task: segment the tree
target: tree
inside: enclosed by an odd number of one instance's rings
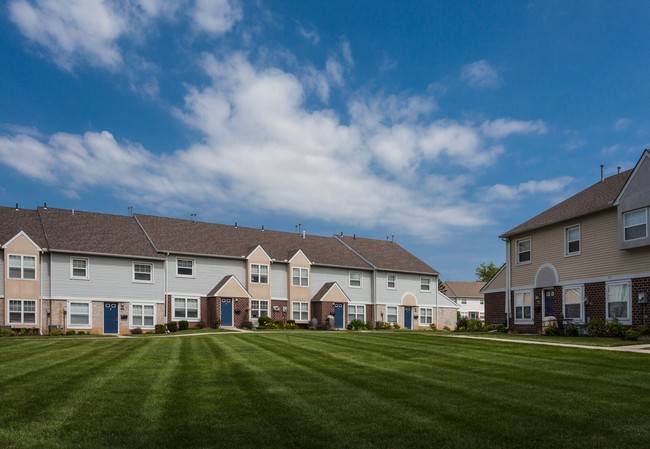
[[[440,278],[438,281],[438,291],[444,294],[448,293],[447,292],[446,285],[445,287],[444,280],[443,282]]]
[[[500,267],[496,266],[491,260],[488,264],[482,263],[476,268],[475,272],[477,281],[487,282],[499,271]]]

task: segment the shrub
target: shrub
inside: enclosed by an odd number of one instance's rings
[[[291,324],[295,325],[296,323],[296,321],[292,319],[286,321],[287,324]]]
[[[473,319],[468,319],[467,321],[466,330],[469,332],[480,332],[484,331],[484,325],[482,321],[481,320]]]
[[[459,330],[460,331],[462,327],[464,331],[466,328],[467,330],[468,322],[468,318],[466,317],[460,317],[457,321],[456,326],[457,330]]]
[[[90,334],[86,332],[82,330],[80,330],[76,332],[76,335],[86,335],[88,334],[88,335]]]
[[[130,330],[130,333],[133,335],[138,335],[143,334],[143,330],[139,327],[137,327],[135,328]]]
[[[372,330],[374,329],[374,325],[373,327],[372,322],[368,321],[365,324],[365,329],[368,330]]]
[[[258,322],[259,326],[265,328],[270,328],[266,326],[270,324],[271,324],[275,321],[273,319],[267,316],[262,316],[258,318]]]
[[[437,330],[437,327],[435,323],[431,323],[429,326],[430,330],[434,331]]]
[[[219,320],[215,320],[213,324],[215,329],[219,329],[221,326],[221,321]]]
[[[597,318],[593,318],[587,323],[586,329],[588,336],[593,337],[605,337],[607,328],[607,324],[604,319]]]
[[[202,329],[206,328],[207,326],[206,322],[202,320],[197,323],[197,328]]]
[[[543,332],[544,335],[549,336],[560,336],[562,332],[556,324],[551,324],[545,328]]]
[[[49,333],[50,336],[59,336],[63,335],[63,333],[62,329],[54,328],[56,329],[52,329]],[[0,329],[0,336],[2,336],[2,330],[4,329]]]
[[[401,329],[401,326],[397,323],[392,323],[392,328],[395,329]]]
[[[565,326],[565,332],[567,336],[571,337],[575,337],[579,336],[579,331],[578,327],[571,323],[570,323]]]
[[[75,330],[71,329],[68,329],[65,334],[66,335],[74,335],[76,334]]]
[[[174,321],[169,321],[171,322],[166,323],[166,326],[170,333],[171,332],[176,332],[178,329],[178,323]]]
[[[250,321],[245,321],[241,324],[240,328],[245,329],[247,329],[252,330],[254,327],[253,323]]]
[[[443,330],[447,331],[450,331],[451,330],[449,326],[445,326],[444,325]]]
[[[178,327],[179,331],[188,330],[189,326],[189,324],[187,320],[180,320],[178,323]]]
[[[621,338],[625,338],[625,332],[622,326],[617,318],[614,318],[607,323],[606,328],[606,334],[608,337]]]
[[[364,321],[362,320],[354,319],[356,320],[352,320],[348,323],[347,328],[349,330],[361,330],[365,329],[366,326]]]
[[[295,329],[298,327],[295,323],[296,322],[289,322],[294,320],[289,320],[284,326],[285,329],[290,329],[288,330]]]
[[[168,330],[168,326],[164,324],[156,324],[155,327],[155,334],[163,334],[167,333]]]
[[[641,335],[641,331],[638,329],[630,328],[625,331],[625,339],[628,340],[637,341]]]
[[[507,331],[507,329],[505,325],[501,323],[499,324],[497,324],[495,328],[496,331],[502,333],[506,333]]]

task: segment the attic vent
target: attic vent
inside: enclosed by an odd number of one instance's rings
[[[17,202],[15,207],[16,211],[20,210],[19,209],[19,205]]]

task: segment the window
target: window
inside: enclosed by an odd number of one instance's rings
[[[131,316],[132,316],[132,327],[154,327],[154,304],[133,304]]]
[[[71,275],[70,273],[72,279],[89,279],[88,272],[88,265],[89,261],[85,258],[71,258]]]
[[[153,264],[149,263],[141,263],[133,262],[133,282],[153,282]]]
[[[467,313],[467,317],[470,319],[475,319],[475,320],[479,319],[479,312],[475,311],[470,311]]]
[[[606,287],[607,315],[607,320],[615,318],[625,324],[631,324],[630,305],[630,281],[622,282],[608,283]]]
[[[517,241],[517,263],[522,264],[531,263],[531,238],[521,240]]]
[[[357,319],[355,320],[360,320],[365,322],[365,306],[363,305],[349,305],[348,308],[348,322]]]
[[[396,275],[394,274],[388,274],[387,277],[387,288],[390,289],[396,289]]]
[[[515,299],[514,303],[515,307],[515,321],[533,321],[532,308],[532,291],[521,291],[519,292],[515,292]]]
[[[419,310],[419,317],[420,325],[424,325],[427,326],[432,324],[433,309],[429,308],[422,308],[422,306]]]
[[[177,258],[176,261],[177,277],[194,277],[194,259],[185,259]]]
[[[485,318],[485,314],[484,312],[480,312],[479,317],[480,320],[484,320]]]
[[[198,298],[192,298],[174,297],[174,319],[181,319],[197,321],[199,317],[199,305]]]
[[[9,324],[36,324],[36,300],[9,300]]]
[[[386,322],[393,323],[397,323],[398,318],[398,307],[396,306],[387,306],[386,313]]]
[[[480,299],[480,304],[483,305],[484,305],[484,299]]]
[[[350,272],[349,275],[349,286],[351,287],[360,288],[362,284],[362,274],[359,272]]]
[[[251,264],[251,283],[264,284],[268,284],[268,272],[269,268],[268,265]]]
[[[266,300],[251,300],[251,310],[250,308],[251,319],[257,319],[263,316],[269,316],[269,302]]]
[[[308,278],[309,280],[309,270],[305,268],[292,268],[292,285],[295,286],[308,287],[309,285]]]
[[[460,302],[461,304],[466,305],[467,303],[467,299],[461,299]]]
[[[90,327],[91,325],[90,317],[91,303],[89,302],[70,302],[68,306],[69,324],[72,327]]]
[[[647,237],[647,210],[645,208],[623,214],[624,224],[624,237],[625,241],[633,240]]]
[[[565,229],[565,255],[580,255],[580,225],[571,227]]]
[[[298,321],[307,321],[309,318],[309,302],[292,302],[292,316],[293,320]]]
[[[420,280],[420,291],[424,292],[428,292],[431,291],[431,279],[427,277],[421,277]]]
[[[574,286],[572,287],[567,287],[563,290],[564,310],[564,318],[577,321],[582,321],[583,317],[582,286]]]
[[[36,279],[36,256],[10,255],[8,257],[8,277],[12,279],[19,279],[32,280]]]

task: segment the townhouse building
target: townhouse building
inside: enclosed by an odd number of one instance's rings
[[[471,281],[448,281],[444,283],[446,296],[456,302],[459,306],[459,312],[461,317],[472,319],[476,319],[485,320],[484,294],[480,290],[485,286],[485,282]]]
[[[433,322],[441,327],[454,325],[457,305],[437,291],[438,272],[394,242],[339,235],[328,237],[226,225],[148,215],[123,216],[41,207],[34,210],[0,207],[1,268],[4,275],[0,284],[0,325],[16,328],[33,328],[46,335],[52,328],[74,329],[106,334],[125,334],[136,328],[151,330],[160,322],[187,320],[192,326],[202,322],[208,325],[240,326],[248,320],[255,324],[262,315],[278,320],[292,320],[306,328],[314,318],[320,323],[333,315],[336,328],[344,329],[350,320],[395,322],[408,329],[428,328]]]
[[[648,232],[648,210],[650,206],[650,150],[645,150],[634,168],[606,178],[501,235],[506,245],[506,263],[481,291],[485,294],[486,321],[491,324],[504,323],[511,329],[523,332],[540,332],[548,321],[562,320],[581,326],[594,318],[610,320],[615,318],[625,325],[639,325],[648,323],[646,303],[650,289],[650,236]]]

